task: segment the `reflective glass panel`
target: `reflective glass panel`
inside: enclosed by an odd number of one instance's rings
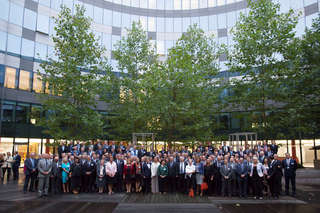
[[[30,72],[22,70],[20,70],[19,79],[19,89],[24,90],[30,90]]]
[[[9,11],[9,1],[7,0],[0,0],[0,6],[1,4],[0,11],[0,19],[4,19],[4,20],[8,21]]]
[[[17,54],[20,54],[21,42],[21,38],[17,36],[10,34],[8,34],[7,47],[7,51],[10,52]]]
[[[31,41],[23,38],[22,41],[21,55],[23,56],[32,57],[34,56],[34,41]]]
[[[42,83],[41,76],[40,76],[36,73],[34,73],[33,76],[33,91],[35,91],[37,93],[41,93],[42,91]]]
[[[10,22],[20,26],[22,26],[23,14],[23,7],[20,6],[12,3],[10,3],[10,15],[9,20]]]
[[[5,51],[6,50],[7,38],[7,33],[0,31],[0,50]]]
[[[25,9],[24,16],[24,22],[23,26],[28,29],[35,31],[37,18],[36,14],[37,15],[34,11],[27,9]]]
[[[37,25],[37,31],[47,34],[49,33],[49,17],[44,15],[38,14]]]
[[[4,84],[6,88],[15,88],[16,76],[16,69],[12,68],[6,67],[5,74],[5,80]]]

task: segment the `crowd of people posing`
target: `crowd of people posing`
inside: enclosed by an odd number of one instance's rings
[[[285,193],[289,196],[289,182],[292,186],[291,195],[295,197],[295,174],[297,167],[297,163],[287,152],[285,160],[280,161],[277,155],[278,147],[275,143],[269,144],[265,142],[251,147],[247,144],[236,152],[233,147],[224,144],[216,148],[200,144],[197,148],[191,151],[185,147],[175,150],[147,151],[143,145],[139,146],[133,145],[126,146],[122,143],[118,144],[98,141],[91,145],[77,144],[67,145],[63,143],[59,146],[57,155],[42,154],[37,158],[34,152],[24,162],[25,183],[24,192],[37,190],[40,197],[47,196],[49,192],[54,194],[61,193],[106,193],[110,194],[123,192],[130,193],[182,193],[191,196],[238,196],[242,198],[252,197],[256,199],[271,198],[278,199],[281,191],[283,173],[285,177]]]

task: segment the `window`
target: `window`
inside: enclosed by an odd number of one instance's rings
[[[13,89],[15,88],[16,76],[16,69],[12,68],[6,67],[5,74],[5,79],[4,86],[7,88],[13,88]]]
[[[139,7],[139,0],[131,0],[131,6],[134,7]]]
[[[16,110],[15,115],[16,119],[16,123],[27,123],[28,121],[29,108],[29,104],[20,104],[16,105]]]
[[[216,1],[218,0],[208,0],[208,7],[215,7],[217,5]]]
[[[170,53],[169,52],[169,49],[173,47],[174,46],[174,42],[172,40],[168,40],[166,41],[165,42],[166,50],[166,54]]]
[[[4,19],[4,20],[8,21],[9,11],[9,1],[7,0],[0,0],[0,6],[1,4],[0,11],[0,19]]]
[[[166,1],[162,0],[156,0],[157,4],[157,9],[162,9],[162,11],[165,7],[164,6],[164,2]]]
[[[42,83],[41,76],[36,73],[33,73],[33,91],[35,91],[37,93],[41,93],[42,91]]]
[[[226,14],[219,14],[218,17],[218,29],[221,29],[226,28]]]
[[[55,10],[60,11],[60,7],[62,3],[62,0],[54,0],[52,1],[51,2],[51,8],[53,8]]]
[[[30,72],[22,70],[20,70],[19,81],[19,89],[24,90],[30,90]]]
[[[190,18],[189,17],[185,17],[184,19],[183,17],[183,32],[187,32],[188,27],[189,28],[191,21],[190,23]]]
[[[166,0],[165,2],[165,6],[166,10],[172,10],[174,7],[174,3],[173,5],[174,0]]]
[[[122,3],[123,5],[130,6],[131,4],[131,0],[123,0]]]
[[[37,25],[37,31],[47,34],[49,33],[49,17],[44,15],[38,14]]]
[[[17,36],[10,34],[8,34],[7,49],[8,52],[14,53],[20,55],[21,42],[21,38]]]
[[[182,0],[182,9],[190,9],[190,0]]]
[[[225,5],[225,0],[217,0],[217,6],[220,6]]]
[[[25,8],[24,17],[24,23],[23,25],[24,27],[33,31],[35,31],[36,26],[36,22],[37,18],[36,16],[37,14],[35,12]]]
[[[177,10],[181,10],[181,0],[174,0],[174,9]]]
[[[197,26],[198,28],[200,24],[199,23],[199,17],[191,17],[191,25],[192,25],[196,24]]]
[[[73,0],[63,0],[63,4],[67,6],[67,7],[71,9],[72,12],[73,8]]]
[[[200,28],[206,32],[208,31],[208,16],[201,16],[200,19]]]
[[[46,5],[44,6],[50,7],[50,0],[39,0],[39,4]]]
[[[94,21],[97,23],[102,24],[103,20],[103,9],[98,7],[94,7]]]
[[[148,25],[147,21],[147,17],[143,16],[140,16],[140,22],[144,31],[147,31],[147,25]]]
[[[104,19],[103,24],[106,25],[111,26],[112,24],[112,11],[108,10],[104,10],[104,14],[103,19]]]
[[[21,55],[24,56],[30,57],[34,57],[34,41],[31,41],[23,38],[22,40]]]
[[[291,1],[291,4],[292,8],[296,10],[296,9],[300,9],[303,8],[303,1],[300,1],[295,0]]]
[[[9,21],[14,24],[21,26],[22,26],[23,14],[23,7],[19,6],[15,4],[11,3],[10,6],[10,14]]]
[[[113,11],[113,26],[120,27],[121,25],[121,14],[118,12]]]
[[[47,45],[40,43],[36,43],[35,46],[35,58],[42,59],[40,60],[45,60],[47,55]]]
[[[149,8],[152,9],[156,9],[156,0],[149,0]]]
[[[148,0],[140,0],[140,7],[143,8],[148,8]]]
[[[198,0],[191,0],[191,9],[198,9],[199,5],[199,4]]]
[[[165,53],[164,41],[162,41],[158,40],[157,43],[157,53],[162,55],[166,54]]]
[[[174,18],[174,32],[182,32],[182,19],[180,18]]]
[[[85,6],[86,12],[85,10],[85,15],[88,16],[93,19],[94,18],[93,15],[93,6],[90,4],[83,4],[84,8]]]
[[[234,26],[236,22],[236,13],[234,12],[229,12],[227,15],[227,20],[228,26],[226,27],[230,28]]]
[[[123,17],[122,20],[122,27],[125,28],[130,28],[131,26],[131,19],[130,14],[123,13],[122,16]]]
[[[7,37],[7,33],[0,31],[0,50],[5,51],[6,49]]]
[[[6,101],[3,105],[3,121],[6,122],[12,122],[13,120],[13,116],[14,106],[13,102],[12,104],[7,102]]]
[[[165,30],[164,18],[157,18],[157,32],[164,32]]]
[[[173,32],[173,18],[168,18],[164,19],[166,20],[166,26],[165,24],[166,32]]]
[[[207,8],[208,7],[208,0],[199,0],[199,8]],[[209,1],[213,1],[214,0],[209,0]]]
[[[156,30],[155,18],[153,17],[148,17],[148,31],[150,31],[155,32]]]

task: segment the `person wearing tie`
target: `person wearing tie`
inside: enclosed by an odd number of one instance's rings
[[[39,183],[39,197],[47,196],[48,194],[49,182],[49,178],[51,171],[52,167],[52,163],[50,159],[49,161],[49,155],[47,154],[42,154],[42,158],[39,160],[38,165],[39,175],[38,173]]]
[[[292,196],[294,197],[296,193],[296,174],[297,164],[296,160],[295,160],[291,158],[289,153],[286,153],[286,157],[282,162],[282,166],[284,170],[285,182],[285,191],[286,195],[289,195],[289,184],[291,181],[292,191]]]
[[[36,176],[36,166],[35,153],[31,152],[33,153],[30,153],[30,157],[26,159],[24,163],[25,167],[25,176],[24,189],[24,193],[27,193],[29,182],[30,181],[29,191],[32,192],[34,192],[34,187]]]
[[[151,165],[150,158],[146,156],[142,157],[142,159],[143,163],[142,164],[142,169],[143,185],[143,192],[146,194],[151,192]]]
[[[281,187],[282,171],[282,165],[278,158],[277,154],[275,154],[270,158],[272,159],[269,170],[269,175],[268,173],[267,179],[270,179],[270,183],[271,185],[270,190],[272,195],[275,199],[279,199],[280,191]]]
[[[171,193],[175,193],[176,191],[176,186],[177,182],[176,182],[178,174],[178,169],[177,165],[174,161],[174,157],[172,156],[171,156],[167,165],[168,169],[168,191]]]
[[[240,198],[247,198],[247,190],[248,178],[247,180],[248,172],[248,168],[244,161],[243,157],[241,157],[237,166],[236,171],[238,183],[239,193]]]
[[[116,191],[119,192],[123,192],[123,176],[124,162],[122,158],[121,160],[121,155],[119,154],[117,154],[116,157],[117,170],[116,175]]]
[[[233,170],[232,169],[228,162],[228,160],[226,157],[224,160],[224,164],[225,165],[221,166],[220,171],[222,179],[222,196],[227,196],[231,197],[231,178]]]
[[[179,166],[178,182],[178,188],[181,194],[182,193],[187,193],[186,189],[185,168],[186,167],[185,160],[183,156],[182,155],[179,159],[178,168]]]
[[[52,163],[52,168],[50,177],[51,181],[51,192],[54,194],[60,193],[61,191],[61,165],[59,161],[59,157],[57,156],[55,156]]]

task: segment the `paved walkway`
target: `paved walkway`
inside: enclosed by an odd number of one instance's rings
[[[51,196],[45,199],[39,199],[36,193],[22,194],[23,177],[18,183],[0,184],[0,212],[11,213],[21,212],[44,213],[76,213],[82,213],[86,212],[91,213],[109,212],[122,213],[131,212],[129,213],[142,212],[155,213],[159,212],[163,213],[170,212],[176,213],[181,212],[185,213],[192,212],[197,212],[204,213],[208,212],[215,213],[251,212],[258,213],[271,213],[275,212],[280,213],[320,213],[320,183],[312,180],[317,180],[320,176],[320,171],[309,169],[304,170],[298,170],[297,175],[298,191],[297,198],[283,196],[278,200],[260,200],[232,198],[214,197],[202,197],[189,198],[188,196],[179,194],[175,195],[171,194],[163,195],[147,195],[135,194],[127,195],[123,193],[109,196],[108,194],[99,195],[95,193],[90,194],[84,193],[77,195],[68,194]]]

